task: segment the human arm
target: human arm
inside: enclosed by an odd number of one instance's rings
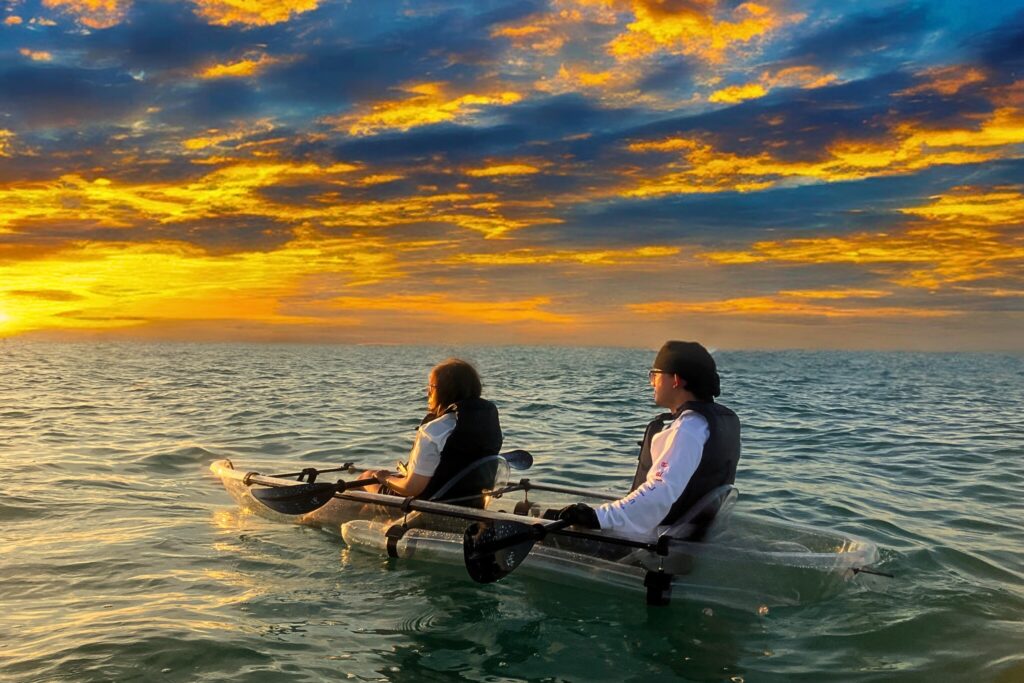
[[[394,474],[387,470],[379,470],[370,474],[399,495],[408,496],[418,496],[427,488],[440,462],[440,456],[448,437],[454,429],[456,422],[455,414],[448,413],[419,427],[407,465],[399,467],[399,474]]]
[[[371,476],[381,483],[387,486],[395,493],[402,496],[417,496],[424,490],[431,480],[431,477],[418,474],[408,470],[405,474],[394,475],[388,470],[378,470],[371,473]]]
[[[694,412],[686,412],[667,428],[653,437],[651,446],[652,464],[646,479],[639,487],[623,498],[599,506],[595,509],[597,520],[602,530],[612,531],[620,535],[639,538],[652,536],[656,528],[664,519],[675,502],[679,499],[700,463],[702,452],[709,435],[708,425],[704,417]]]

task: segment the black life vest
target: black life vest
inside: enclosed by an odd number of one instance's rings
[[[503,440],[497,409],[494,404],[481,398],[473,398],[453,404],[446,412],[455,412],[456,425],[449,435],[441,452],[439,464],[423,492],[418,497],[429,500],[455,476],[477,461],[500,452]],[[483,489],[492,487],[497,467],[497,461],[475,468],[460,479],[443,496],[442,500],[479,495]],[[482,497],[460,503],[474,507],[483,507]],[[428,414],[420,424],[425,423],[437,418],[435,414]]]
[[[630,491],[637,489],[646,479],[653,462],[651,446],[654,435],[663,430],[666,423],[676,419],[684,410],[691,410],[704,416],[709,425],[709,437],[703,448],[700,463],[682,493],[669,510],[661,525],[671,524],[677,520],[692,506],[707,493],[721,485],[734,483],[737,464],[740,456],[740,423],[735,413],[723,405],[708,401],[689,401],[674,413],[661,414],[647,426],[641,446],[637,469]]]

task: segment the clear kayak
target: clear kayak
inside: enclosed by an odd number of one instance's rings
[[[617,496],[585,489],[540,484],[524,479],[513,485],[497,485],[485,496],[482,508],[469,508],[445,502],[415,500],[348,489],[333,494],[316,509],[300,515],[275,512],[256,496],[265,488],[298,489],[296,478],[239,471],[227,459],[212,463],[211,469],[242,508],[269,519],[314,526],[340,534],[349,547],[405,559],[460,565],[467,562],[466,529],[472,523],[511,525],[518,529],[553,530],[537,537],[516,562],[517,574],[582,588],[646,594],[648,604],[665,604],[658,597],[691,599],[745,609],[804,604],[829,598],[843,590],[859,573],[876,573],[869,567],[879,559],[877,545],[863,537],[735,511],[736,490],[728,486],[714,503],[720,509],[695,541],[686,520],[668,529],[654,542],[635,542],[597,531],[556,530],[538,517],[537,493],[601,502]]]

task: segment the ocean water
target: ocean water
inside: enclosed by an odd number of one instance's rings
[[[207,468],[212,461],[229,456],[240,468],[269,471],[353,461],[368,467],[388,466],[406,453],[424,407],[426,374],[433,363],[453,354],[474,360],[502,414],[506,448],[527,448],[535,455],[534,478],[622,491],[631,478],[643,425],[657,412],[646,377],[650,351],[590,348],[469,348],[143,344],[54,344],[0,339],[0,681],[449,681],[641,681],[1024,681],[1024,358],[998,355],[805,352],[718,352],[724,396],[744,422],[744,454],[737,479],[741,510],[866,536],[881,546],[879,568],[897,577],[854,582],[831,600],[752,612],[686,599],[668,609],[648,608],[639,597],[554,586],[514,574],[491,586],[474,585],[460,568],[398,561],[348,548],[335,536],[242,513]]]

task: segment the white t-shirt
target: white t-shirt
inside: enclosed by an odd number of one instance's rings
[[[427,477],[432,477],[440,462],[440,456],[446,442],[456,425],[457,419],[454,412],[443,415],[418,427],[415,440],[407,466],[408,472],[417,474]]]
[[[651,445],[652,465],[643,484],[623,498],[598,506],[596,511],[601,530],[612,532],[616,535],[642,540],[654,540],[659,532],[658,526],[682,494],[700,462],[704,446],[710,435],[707,419],[693,411],[685,411],[661,431],[653,436]]]

